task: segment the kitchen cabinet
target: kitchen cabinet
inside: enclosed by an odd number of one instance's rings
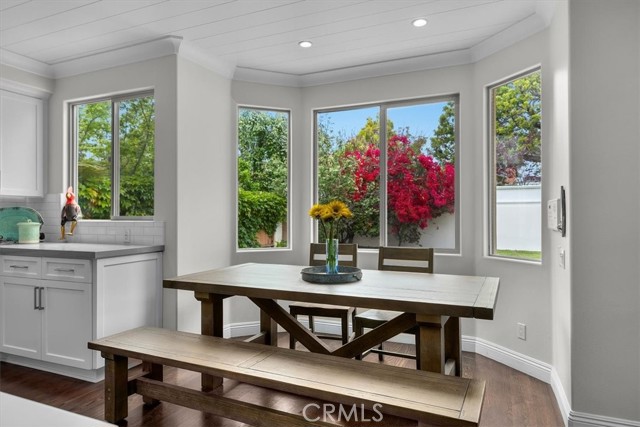
[[[44,167],[43,163],[44,137],[44,103],[43,99],[24,95],[5,90],[0,90],[0,196],[44,196]]]
[[[74,276],[76,269],[87,270],[90,266],[89,260],[56,260],[54,269],[61,273],[70,275],[69,281],[52,280],[46,275],[33,279],[34,264],[38,266],[52,264],[39,258],[5,256],[2,263],[3,271],[0,277],[0,324],[1,332],[0,351],[7,353],[80,368],[92,368],[92,353],[85,344],[92,338],[92,282],[91,276],[85,276],[83,281],[78,282]]]
[[[9,255],[0,255],[0,360],[19,364],[91,381],[98,381],[103,377],[104,362],[100,355],[86,347],[88,341],[140,326],[161,326],[162,256],[160,252],[95,259],[81,259]]]

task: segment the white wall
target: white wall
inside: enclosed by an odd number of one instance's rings
[[[578,412],[640,421],[640,344],[637,338],[640,334],[640,315],[638,254],[640,250],[640,210],[638,197],[640,136],[638,128],[639,106],[639,12],[640,2],[633,0],[596,1],[590,0],[570,0],[569,5],[570,37],[570,154],[571,158],[570,183],[572,189],[570,219],[572,261],[571,265],[572,285],[572,375],[573,409]]]
[[[569,40],[568,1],[560,1],[557,6],[549,32],[549,71],[546,76],[551,79],[546,86],[547,97],[550,101],[544,106],[551,110],[551,114],[544,114],[551,119],[548,129],[550,144],[548,148],[549,164],[545,165],[545,177],[544,184],[551,188],[551,197],[558,197],[560,186],[565,186],[567,210],[572,211],[571,199],[572,191],[569,181],[570,160],[569,155]],[[549,257],[551,295],[552,361],[559,383],[554,385],[563,410],[568,412],[571,402],[571,329],[571,272],[572,255],[570,248],[572,225],[569,221],[565,238],[559,232],[550,232]],[[565,252],[565,268],[560,267],[557,256],[561,247]]]
[[[177,75],[178,79],[177,104],[177,190],[174,202],[177,206],[177,274],[181,275],[229,265],[231,261],[231,243],[234,237],[232,222],[234,201],[233,188],[234,150],[231,133],[231,125],[234,121],[231,112],[231,84],[230,80],[179,56]],[[177,327],[181,330],[200,332],[200,304],[196,301],[192,292],[180,291],[178,295],[178,318]]]
[[[156,121],[155,126],[156,141],[155,162],[155,206],[154,219],[165,222],[165,252],[163,258],[164,277],[175,276],[177,272],[177,211],[176,196],[177,192],[176,155],[177,136],[176,119],[177,96],[176,91],[176,56],[172,55],[160,58],[56,80],[54,93],[49,101],[49,161],[48,188],[51,193],[64,193],[69,181],[68,170],[69,147],[68,138],[68,102],[109,94],[152,88],[154,92]],[[175,292],[164,291],[164,322],[167,327],[175,326]]]
[[[552,161],[548,149],[553,145],[548,132],[550,117],[547,95],[550,72],[548,68],[548,31],[544,31],[482,60],[474,65],[474,81],[472,104],[474,114],[470,118],[474,126],[474,150],[470,155],[474,157],[474,179],[468,190],[477,194],[472,210],[474,214],[473,228],[475,236],[475,274],[500,277],[500,288],[494,321],[476,321],[476,336],[547,363],[551,363],[551,303],[549,277],[549,232],[542,231],[542,264],[529,262],[513,261],[486,256],[488,251],[487,184],[487,119],[484,113],[486,102],[486,87],[503,79],[541,64],[542,72],[542,200],[550,199],[551,189],[546,186],[547,165]],[[527,325],[527,341],[517,339],[517,325],[520,321]]]

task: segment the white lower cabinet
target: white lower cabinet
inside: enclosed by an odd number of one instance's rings
[[[92,294],[91,284],[56,281],[27,279],[16,277],[0,277],[0,321],[1,333],[0,352],[28,357],[74,367],[90,369],[92,364],[92,353],[85,344],[92,338],[91,323]]]
[[[87,348],[88,341],[125,330],[141,326],[161,326],[162,253],[144,254],[93,260],[29,257],[2,255],[0,278],[0,359],[89,380],[99,380],[102,374],[97,371],[105,365],[99,354]],[[93,371],[85,376],[82,370]],[[66,372],[64,367],[71,367]]]

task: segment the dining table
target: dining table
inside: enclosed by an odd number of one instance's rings
[[[277,346],[278,324],[311,352],[353,358],[381,343],[409,330],[416,333],[417,369],[460,376],[462,371],[460,318],[493,319],[499,290],[499,278],[467,275],[432,274],[362,269],[362,279],[352,282],[331,284],[306,282],[300,272],[307,266],[278,264],[247,263],[169,278],[163,281],[163,288],[192,291],[201,305],[201,334],[223,337],[223,300],[232,296],[248,297],[260,310],[260,332],[245,341]],[[398,315],[391,320],[336,348],[329,346],[290,314],[278,301],[296,301],[396,311]],[[210,390],[219,385],[223,379],[203,374],[202,390]]]

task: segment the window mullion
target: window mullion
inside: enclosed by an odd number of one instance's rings
[[[379,133],[379,146],[380,152],[379,161],[380,163],[379,168],[380,172],[379,176],[380,184],[379,193],[380,207],[379,211],[380,225],[380,246],[387,246],[387,159],[387,107],[383,105],[380,108]]]
[[[111,173],[112,177],[111,200],[111,214],[112,218],[118,217],[120,213],[120,145],[119,106],[119,102],[112,102],[112,160]]]

